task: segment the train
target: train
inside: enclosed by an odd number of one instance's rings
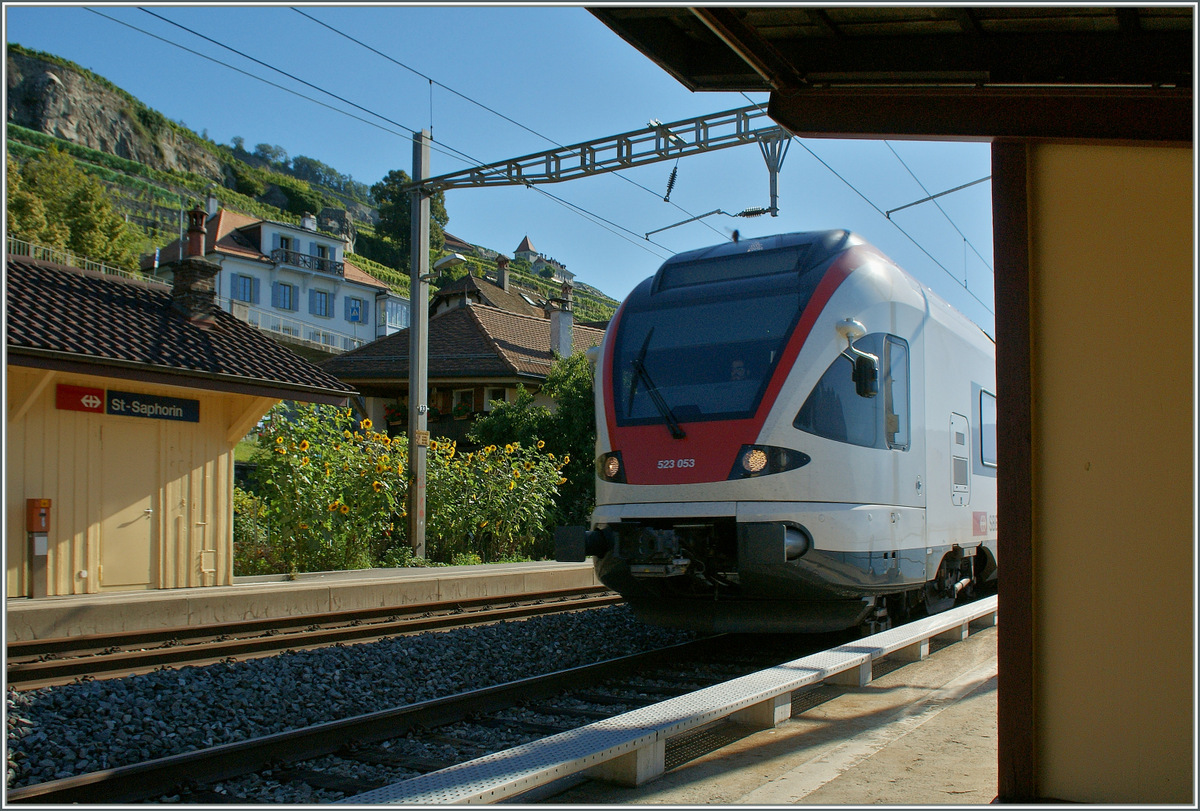
[[[555,536],[558,561],[593,561],[599,581],[621,594],[639,617],[651,623],[705,632],[816,633],[855,629],[872,634],[910,616],[941,612],[997,578],[997,459],[994,339],[855,232],[831,230],[746,238],[674,255],[623,300],[593,356],[596,421],[596,503],[588,527],[560,527]]]

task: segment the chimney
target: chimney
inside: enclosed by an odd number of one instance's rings
[[[304,230],[315,231],[317,230],[317,223],[316,216],[310,212],[305,212],[301,218],[301,226]]]
[[[189,223],[187,245],[187,255],[173,266],[172,306],[191,322],[203,327],[211,326],[215,321],[216,276],[220,269],[219,265],[204,258],[205,238],[205,211],[198,205],[188,212]]]
[[[561,297],[549,300],[550,335],[551,351],[564,358],[569,357],[573,354],[573,319],[571,286],[567,283],[563,284]]]
[[[506,256],[498,256],[496,261],[497,263],[497,284],[506,292],[510,292],[510,276],[507,268],[509,260]]]
[[[219,202],[216,196],[209,190],[206,199],[206,208],[208,216],[210,217],[216,214],[219,209]]]

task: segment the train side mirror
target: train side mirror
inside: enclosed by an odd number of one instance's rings
[[[855,351],[854,366],[852,376],[858,396],[866,398],[871,398],[877,395],[879,390],[879,359],[872,354]]]

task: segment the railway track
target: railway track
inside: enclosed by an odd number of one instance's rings
[[[379,786],[588,723],[777,664],[821,647],[811,639],[709,638],[400,707],[145,762],[8,790],[9,803],[125,803],[170,801],[188,803],[253,802],[257,799],[237,796],[237,783],[303,784],[304,792],[295,795],[311,801],[313,789],[325,792],[320,801],[358,794]]]
[[[81,678],[113,678],[145,673],[166,666],[202,665],[330,645],[369,641],[385,637],[614,605],[623,601],[621,597],[601,586],[494,598],[482,598],[444,603],[424,603],[357,611],[324,613],[239,622],[8,643],[7,648],[7,686],[22,691],[62,684]]]

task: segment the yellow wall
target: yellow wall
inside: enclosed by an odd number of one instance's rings
[[[1191,149],[1045,145],[1030,148],[1030,186],[1033,376],[1035,675],[1038,795],[1071,801],[1117,803],[1192,803],[1194,682],[1193,373],[1194,248],[1193,153]]]
[[[232,524],[233,446],[276,400],[9,366],[6,501],[7,597],[30,594],[28,552],[24,521],[26,498],[52,498],[47,595],[65,595],[104,591],[228,584],[232,578]],[[55,394],[58,383],[199,400],[199,423],[89,413],[56,409]]]

